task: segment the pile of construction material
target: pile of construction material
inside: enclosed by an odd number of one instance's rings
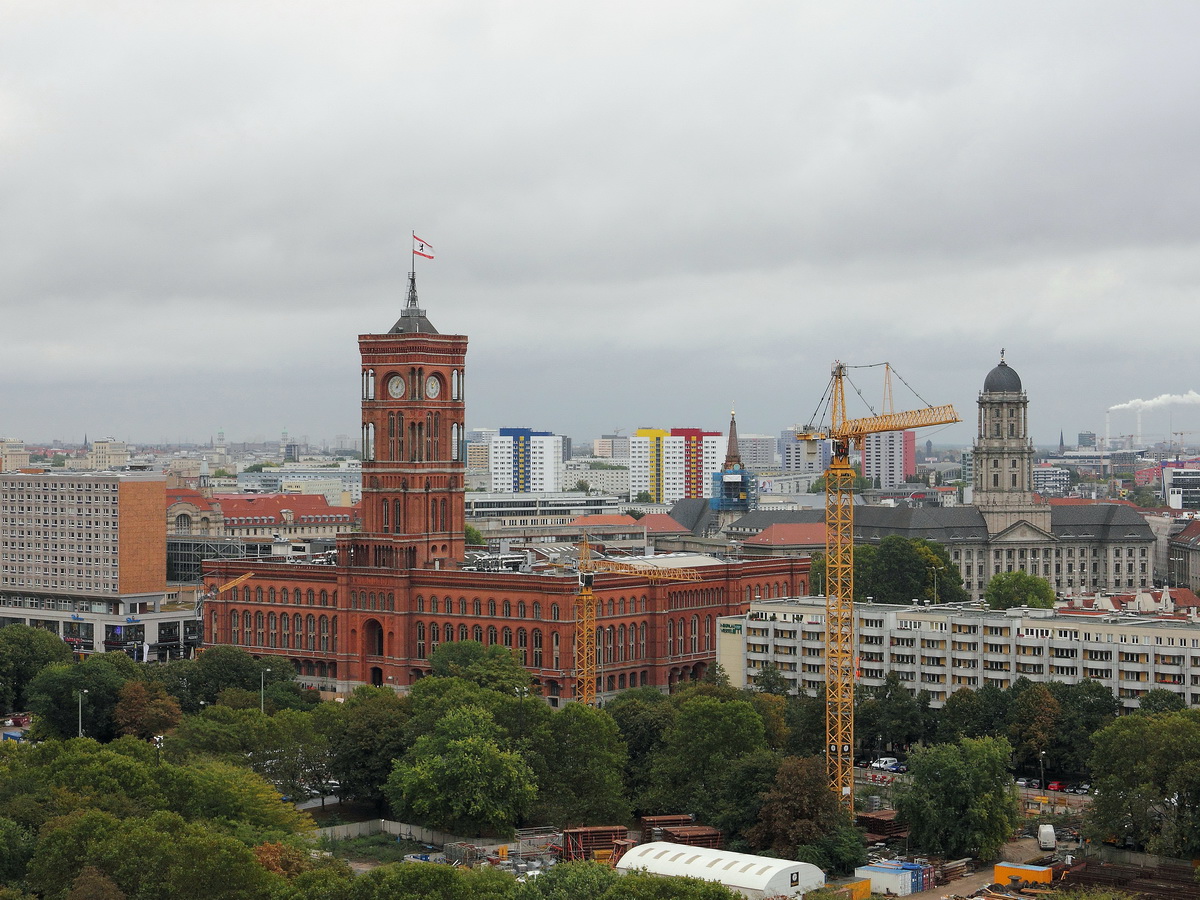
[[[868,844],[903,839],[908,836],[908,828],[897,820],[897,814],[895,810],[880,810],[873,812],[859,812],[856,817],[856,825],[866,831],[866,839]]]
[[[874,893],[904,896],[932,889],[936,885],[937,871],[934,866],[926,862],[909,862],[898,860],[891,860],[856,868],[854,874],[856,879],[869,880]]]

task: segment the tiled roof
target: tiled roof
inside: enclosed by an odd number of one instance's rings
[[[826,539],[826,531],[824,523],[776,523],[768,527],[758,534],[743,541],[743,545],[758,546],[789,547],[824,547]]]
[[[350,508],[330,506],[323,495],[283,494],[220,494],[213,497],[220,507],[227,525],[284,525],[283,510],[289,510],[293,513],[295,524],[339,524],[352,522],[354,517]]]
[[[646,527],[648,533],[659,534],[675,534],[690,533],[689,529],[683,526],[669,515],[664,513],[649,513],[638,520],[638,524]]]

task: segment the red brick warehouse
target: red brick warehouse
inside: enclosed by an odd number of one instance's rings
[[[236,644],[259,656],[284,656],[302,681],[329,691],[345,692],[362,683],[403,688],[429,672],[428,656],[440,642],[469,639],[515,651],[551,700],[569,699],[574,685],[574,575],[464,571],[465,383],[466,336],[439,334],[417,304],[415,280],[411,275],[408,300],[399,320],[388,333],[360,335],[363,478],[363,532],[338,536],[337,565],[239,560],[206,562],[205,581],[212,587],[251,571],[255,578],[205,604],[207,644]],[[790,595],[807,591],[808,559],[722,560],[704,556],[670,562],[692,566],[703,576],[697,583],[655,583],[623,573],[596,576],[598,695],[644,684],[666,689],[678,681],[701,677],[716,655],[716,617],[744,612],[752,598]]]

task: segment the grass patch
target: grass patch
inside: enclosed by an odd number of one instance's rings
[[[395,836],[383,833],[373,835],[333,842],[328,845],[334,856],[343,859],[363,859],[386,863],[401,862],[408,853],[425,852],[424,845],[415,842],[398,840]]]
[[[319,806],[304,810],[312,816],[318,827],[323,827],[367,821],[384,817],[371,803],[348,803],[328,803],[324,806]]]

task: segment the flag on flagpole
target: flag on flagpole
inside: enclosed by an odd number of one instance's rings
[[[414,244],[413,253],[427,259],[434,259],[434,255],[432,245],[422,240],[414,234],[413,237]]]

